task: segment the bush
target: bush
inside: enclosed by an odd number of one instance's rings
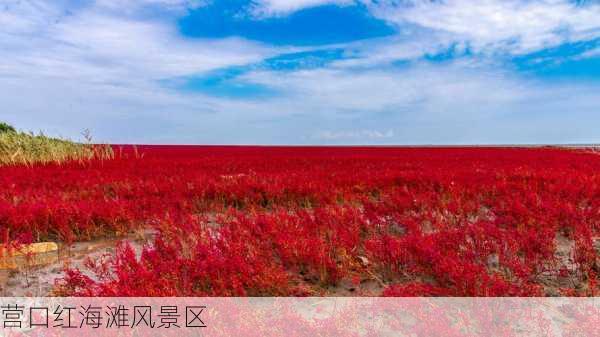
[[[12,126],[6,123],[2,122],[0,122],[0,133],[11,132],[16,132],[15,128]]]

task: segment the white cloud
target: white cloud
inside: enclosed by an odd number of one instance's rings
[[[570,0],[446,0],[442,1],[422,0],[259,0],[252,10],[262,16],[285,15],[301,9],[327,4],[349,5],[354,4],[364,4],[373,15],[399,27],[400,33],[415,26],[451,36],[455,42],[466,43],[476,52],[489,53],[508,53],[521,54],[559,45],[566,42],[582,41],[600,37],[600,2],[588,2],[583,4]]]
[[[418,0],[379,0],[377,1],[368,1],[368,6],[376,16],[399,25],[412,24],[438,31],[454,34],[456,39],[467,42],[477,51],[494,52],[499,50],[515,53],[525,53],[557,45],[569,41],[585,40],[600,36],[600,5],[595,3],[584,5],[577,5],[574,1],[564,0],[533,0],[529,1],[513,0],[452,0],[440,1]]]
[[[63,12],[60,7],[49,2],[41,1],[8,1],[0,6],[0,25],[2,28],[0,34],[28,34],[33,33],[44,26],[51,25]]]
[[[141,20],[108,12],[96,6],[82,8],[73,13],[65,14],[65,8],[53,8],[40,1],[40,6],[27,2],[10,7],[2,13],[4,18],[12,18],[2,21],[9,23],[9,28],[0,32],[0,56],[3,60],[0,70],[4,76],[15,76],[69,78],[91,83],[137,83],[141,85],[153,85],[155,81],[165,78],[187,75],[233,65],[240,65],[258,61],[274,53],[269,47],[236,38],[216,40],[187,40],[180,37],[174,26],[166,22]],[[176,1],[167,1],[174,5]]]
[[[428,54],[433,55],[446,51],[453,45],[458,53],[462,47],[464,51],[464,44],[457,44],[453,38],[449,34],[425,32],[421,29],[406,29],[399,34],[389,37],[359,41],[347,44],[343,47],[351,51],[353,57],[337,60],[332,62],[334,67],[343,68],[362,68],[386,66],[394,62],[401,61],[417,60]]]
[[[277,72],[260,72],[248,74],[244,79],[271,86],[284,92],[283,96],[259,100],[232,100],[210,97],[200,94],[184,94],[168,91],[156,86],[126,85],[121,87],[110,84],[55,78],[40,79],[0,77],[0,95],[4,107],[2,118],[23,128],[35,130],[41,128],[52,133],[76,137],[83,128],[90,128],[99,141],[154,143],[227,143],[289,144],[310,143],[335,144],[472,143],[502,143],[581,141],[598,141],[594,127],[597,123],[598,87],[590,84],[549,84],[525,79],[482,65],[455,62],[444,66],[423,64],[401,70],[368,70],[357,73],[346,69],[330,68],[299,71],[282,74]]]
[[[59,2],[31,1],[13,2],[0,12],[0,101],[4,102],[0,117],[26,129],[43,130],[76,138],[82,129],[90,127],[99,140],[116,142],[199,143],[297,143],[308,142],[337,143],[502,142],[555,142],[580,138],[585,141],[600,141],[593,126],[597,125],[598,87],[592,83],[572,84],[552,84],[525,79],[493,65],[493,58],[461,59],[438,65],[416,62],[407,67],[386,67],[397,59],[417,59],[425,53],[434,53],[460,41],[459,49],[470,43],[483,51],[503,49],[519,52],[564,39],[586,39],[595,34],[595,24],[578,9],[564,6],[565,1],[546,1],[560,20],[547,13],[537,23],[526,13],[535,13],[533,0],[522,5],[510,0],[506,4],[485,0],[479,3],[449,0],[442,4],[416,4],[403,14],[398,6],[386,2],[378,7],[369,7],[374,13],[403,26],[398,36],[359,42],[339,46],[350,50],[361,58],[337,61],[324,68],[289,72],[255,71],[242,76],[241,80],[272,87],[282,93],[279,97],[257,100],[233,100],[210,97],[201,93],[185,94],[168,90],[157,82],[162,79],[195,74],[220,68],[257,62],[282,51],[271,47],[236,38],[215,40],[182,38],[170,20],[152,20],[131,14],[145,6],[163,6],[176,12],[194,4],[183,0],[143,0],[128,3],[122,11],[110,0],[68,11]],[[324,2],[308,1],[270,1],[268,13],[281,15],[305,6],[314,6]],[[511,28],[510,8],[515,10],[517,28]],[[568,33],[560,33],[548,27],[568,27]],[[562,8],[582,22],[556,12]],[[505,42],[516,37],[519,42],[511,45]],[[499,10],[499,14],[488,13],[490,8]],[[457,20],[442,15],[457,15]]]
[[[342,144],[446,143],[515,143],[555,142],[591,139],[593,132],[586,120],[595,120],[598,86],[591,84],[552,84],[520,77],[484,63],[463,60],[437,65],[424,63],[401,69],[369,69],[357,72],[333,67],[322,69],[306,70],[284,73],[264,71],[247,74],[242,80],[266,85],[286,92],[285,96],[238,106],[240,111],[249,112],[237,117],[240,123],[245,120],[288,121],[286,135],[280,137],[295,137],[297,143],[308,133],[313,142]]]
[[[278,16],[288,14],[292,12],[311,7],[316,7],[316,6],[332,4],[343,5],[348,5],[354,3],[354,0],[257,0],[253,7],[253,14],[260,17],[263,16],[267,17],[270,16]]]
[[[474,63],[465,61],[443,66],[436,66],[423,63],[414,65],[406,69],[383,68],[360,71],[334,67],[310,70],[305,70],[287,73],[283,77],[279,73],[264,71],[247,74],[241,79],[265,85],[285,92],[312,111],[321,110],[353,112],[358,111],[366,113],[392,110],[408,106],[416,107],[420,110],[426,109],[433,113],[441,113],[454,110],[443,106],[451,107],[463,102],[469,102],[478,108],[467,110],[484,112],[480,107],[510,103],[519,100],[524,96],[518,88],[520,82],[501,71],[489,69]],[[436,106],[427,106],[432,102],[436,102]]]
[[[117,13],[121,15],[133,15],[146,8],[156,8],[163,12],[183,13],[189,9],[195,9],[205,5],[211,0],[130,0],[126,1],[118,0],[95,0],[94,4],[96,8]]]
[[[127,11],[150,3],[155,5],[162,2],[174,9],[185,1],[142,1],[123,3],[123,8],[111,8],[112,1],[105,0],[79,7],[67,7],[65,3],[31,0],[11,2],[0,8],[0,97],[3,104],[0,119],[5,119],[24,129],[36,130],[41,128],[52,133],[77,138],[82,129],[91,128],[101,140],[131,140],[123,125],[132,126],[132,120],[141,121],[139,126],[165,125],[182,121],[186,123],[201,116],[223,110],[226,103],[205,96],[191,97],[172,92],[162,87],[160,80],[181,76],[188,76],[220,68],[257,62],[278,52],[270,47],[238,38],[218,39],[184,39],[179,33],[172,19],[151,20],[133,15]],[[107,129],[103,131],[103,125],[112,125],[117,132]],[[139,139],[149,139],[144,135],[138,135]]]
[[[330,131],[322,131],[317,133],[314,137],[315,139],[328,141],[351,140],[358,140],[362,141],[369,140],[379,140],[387,138],[391,138],[395,135],[393,130],[382,131],[376,130],[356,130],[334,131],[328,130]]]
[[[579,56],[580,59],[587,58],[600,57],[600,47],[598,47],[593,49],[592,49],[585,52],[580,55]]]

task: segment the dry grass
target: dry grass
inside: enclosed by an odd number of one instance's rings
[[[30,165],[40,163],[61,163],[74,160],[79,161],[87,161],[93,159],[110,159],[114,158],[114,153],[112,148],[108,145],[100,145],[92,144],[90,138],[85,133],[88,143],[79,143],[67,140],[48,137],[41,133],[36,135],[32,133],[14,132],[0,132],[0,165]]]

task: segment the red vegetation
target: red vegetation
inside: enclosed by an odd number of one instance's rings
[[[137,256],[127,244],[121,245],[114,256],[91,264],[95,278],[73,269],[55,290],[62,295],[138,296],[305,295],[478,296],[596,295],[598,290],[600,219],[600,155],[581,151],[544,148],[343,148],[259,147],[178,147],[140,146],[138,155],[128,146],[112,161],[0,168],[0,225],[4,240],[58,240],[67,242],[119,235],[147,226],[157,231],[156,242]]]

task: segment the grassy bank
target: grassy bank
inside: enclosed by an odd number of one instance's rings
[[[98,158],[103,159],[110,159],[115,156],[111,147],[107,145],[84,144],[66,140],[49,137],[42,134],[27,133],[14,131],[14,129],[0,130],[0,165],[17,165],[21,164],[28,165],[39,163],[48,163],[52,162],[59,163],[75,160],[82,161]]]

